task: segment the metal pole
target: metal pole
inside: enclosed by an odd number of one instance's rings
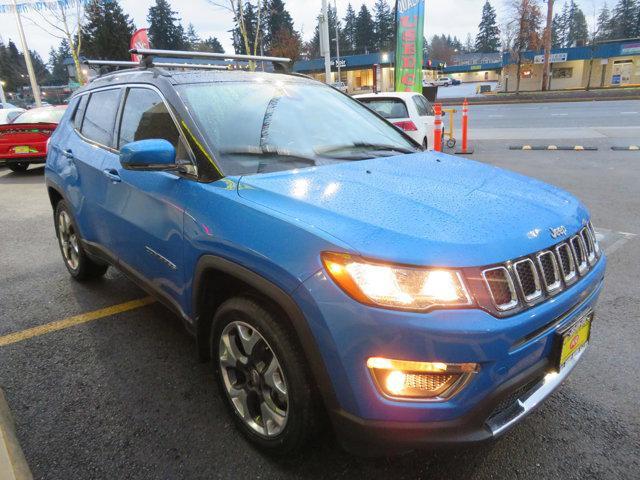
[[[550,88],[550,54],[552,38],[552,32],[553,12],[554,0],[547,0],[548,6],[547,12],[546,27],[544,34],[544,56],[543,73],[542,90],[545,91]]]
[[[7,103],[6,100],[4,89],[4,81],[0,81],[0,103]]]
[[[335,26],[336,34],[336,62],[338,77],[338,82],[341,82],[341,68],[340,61],[339,38],[339,30],[337,21]],[[337,7],[336,0],[334,0],[334,7],[337,17]]]
[[[325,71],[325,83],[330,84],[331,82],[330,48],[330,42],[328,22],[328,4],[327,0],[322,0],[322,13],[320,23],[320,40],[322,53],[324,57]]]
[[[40,91],[32,64],[31,57],[27,44],[21,19],[18,9],[16,0],[13,0],[14,10],[16,22],[20,37],[27,69],[29,76],[33,95],[36,107],[41,107],[41,98]]]

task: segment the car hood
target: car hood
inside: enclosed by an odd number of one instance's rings
[[[588,213],[583,205],[569,193],[539,181],[495,167],[442,153],[421,153],[241,177],[238,187],[239,196],[323,231],[349,245],[354,252],[369,257],[408,264],[446,266],[481,266],[516,258],[548,247],[562,239],[552,237],[549,229],[564,226],[569,234],[576,232],[588,218]]]

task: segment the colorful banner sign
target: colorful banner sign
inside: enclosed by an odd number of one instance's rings
[[[635,55],[640,54],[640,43],[631,43],[627,44],[623,44],[621,47],[621,54],[624,55]]]
[[[33,0],[27,1],[23,0],[14,2],[9,0],[2,0],[0,3],[0,13],[12,13],[16,10],[20,13],[27,13],[34,10],[40,11],[48,9],[57,9],[61,8],[65,9],[77,5],[78,3],[85,4],[89,1],[87,0]]]
[[[422,92],[422,78],[424,31],[424,15],[425,7],[424,0],[397,0],[396,7],[396,29],[397,39],[395,61],[395,90],[399,92],[404,91],[411,91]]]
[[[148,37],[148,28],[142,28],[135,31],[131,38],[130,45],[130,49],[150,49],[150,41]],[[140,62],[140,55],[135,54],[131,54],[131,60],[135,62]]]

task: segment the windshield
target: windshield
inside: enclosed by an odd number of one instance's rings
[[[384,118],[393,119],[408,118],[409,114],[406,105],[403,100],[396,98],[360,98],[359,100]]]
[[[27,111],[21,114],[13,120],[12,124],[33,123],[51,123],[58,124],[65,112],[65,108],[45,108],[43,109],[35,109]]]
[[[379,118],[358,102],[324,85],[295,79],[268,83],[262,76],[251,82],[223,82],[183,85],[178,88],[182,97],[197,121],[224,173],[228,175],[250,174],[386,156],[414,152],[419,149],[395,128]]]

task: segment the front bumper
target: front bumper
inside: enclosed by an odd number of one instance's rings
[[[490,439],[502,434],[523,418],[557,388],[575,365],[584,351],[577,355],[557,375],[551,375],[558,331],[563,329],[594,308],[603,285],[606,260],[604,256],[590,272],[572,287],[544,303],[511,317],[499,319],[481,310],[442,310],[424,314],[390,311],[363,306],[349,299],[321,272],[307,281],[297,293],[322,353],[326,368],[332,379],[337,407],[330,408],[334,426],[343,445],[350,450],[368,454],[393,453],[423,446],[472,443]],[[480,363],[480,369],[460,392],[447,400],[406,402],[384,397],[377,389],[366,366],[366,359],[371,356],[408,360],[453,363]]]

